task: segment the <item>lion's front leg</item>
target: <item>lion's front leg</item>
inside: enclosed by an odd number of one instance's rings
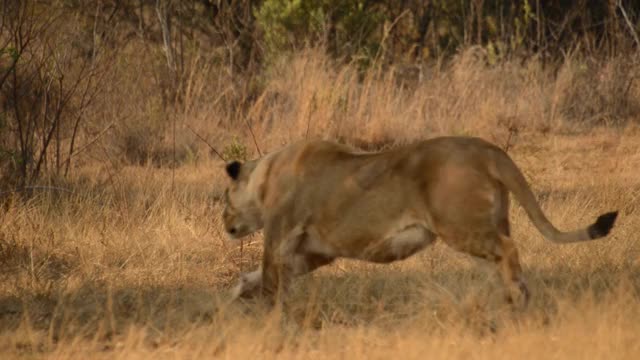
[[[293,277],[297,275],[296,270],[300,266],[301,256],[295,253],[295,250],[298,246],[303,234],[295,228],[288,236],[284,237],[279,244],[268,247],[265,246],[265,251],[263,255],[261,292],[270,304],[274,305],[277,301],[281,301],[286,292]]]
[[[309,267],[306,263],[306,255],[298,252],[302,243],[306,237],[306,228],[309,221],[308,217],[291,227],[282,218],[274,217],[265,225],[265,246],[263,255],[261,292],[270,304],[274,305],[277,301],[281,301],[286,292],[293,277],[305,273],[309,271]]]
[[[275,241],[271,238],[265,240],[265,245],[263,257],[263,263],[257,270],[242,275],[236,285],[231,291],[231,297],[234,301],[240,298],[247,298],[252,297],[261,293],[267,297],[274,297],[277,292],[279,287],[289,282],[291,277],[309,271],[304,256],[295,253],[304,237],[304,223],[300,223],[291,230],[279,241]],[[262,280],[266,277],[266,281]],[[264,269],[266,269],[266,276]]]
[[[238,282],[231,292],[231,296],[234,301],[240,298],[252,297],[257,294],[261,287],[262,283],[262,268],[258,268],[258,269],[250,273],[242,274]]]

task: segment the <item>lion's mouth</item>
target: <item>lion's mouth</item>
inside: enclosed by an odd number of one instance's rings
[[[233,226],[227,229],[227,234],[233,239],[239,239],[244,237],[252,233],[251,229],[245,226]]]

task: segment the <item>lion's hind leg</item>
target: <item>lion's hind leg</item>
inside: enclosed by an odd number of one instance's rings
[[[455,249],[496,264],[501,279],[506,292],[507,301],[512,304],[522,309],[526,308],[529,298],[529,292],[523,278],[521,266],[519,260],[517,249],[512,239],[505,233],[492,226],[486,228],[482,231],[475,231],[462,234],[455,238],[449,237],[443,237],[443,241]]]
[[[502,257],[497,261],[501,277],[507,291],[507,301],[523,310],[527,307],[530,297],[530,293],[524,280],[521,267],[519,260],[517,248],[510,237],[500,234],[500,240]]]
[[[513,304],[519,304],[523,309],[527,307],[530,297],[530,293],[524,280],[520,263],[517,249],[511,237],[511,233],[509,219],[509,197],[506,190],[503,186],[500,190],[494,214],[494,218],[497,235],[500,257],[496,259],[499,265],[499,269],[502,280],[507,290],[507,300]]]

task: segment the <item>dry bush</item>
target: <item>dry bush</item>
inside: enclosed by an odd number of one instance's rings
[[[604,60],[582,59],[569,56],[560,68],[557,77],[555,91],[558,97],[557,112],[572,125],[587,128],[603,124],[618,125],[630,122],[637,122],[640,111],[640,86],[638,82],[640,78],[640,64],[637,57],[622,56]]]
[[[7,184],[13,187],[22,187],[35,183],[42,174],[52,174],[65,177],[70,171],[72,160],[82,149],[81,144],[89,139],[84,129],[93,125],[87,121],[94,101],[100,93],[100,83],[105,79],[113,53],[104,50],[95,39],[88,42],[82,30],[88,25],[69,21],[68,14],[56,8],[50,9],[40,3],[25,1],[19,2],[5,1],[0,12],[0,102],[2,106],[0,127],[4,128],[0,135],[0,168],[7,170],[0,175],[0,186]]]

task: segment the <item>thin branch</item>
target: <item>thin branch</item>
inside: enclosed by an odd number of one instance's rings
[[[186,126],[192,133],[206,144],[207,144],[212,151],[222,160],[225,162],[227,161],[208,141],[203,137],[197,133],[187,124],[186,125]]]
[[[170,71],[174,72],[176,71],[174,50],[171,41],[171,25],[170,2],[161,0],[156,0],[156,13],[161,27],[163,43],[168,67]]]
[[[617,4],[629,29],[629,31],[633,38],[639,50],[640,48],[640,40],[637,33],[636,32],[633,25],[630,20],[623,6],[622,5],[622,0],[618,0]]]
[[[71,158],[77,155],[93,144],[97,141],[109,130],[113,127],[114,123],[112,122],[106,127],[97,134],[94,138],[77,150],[70,154],[67,160],[67,163],[70,162]]]
[[[2,75],[2,78],[0,78],[0,87],[2,87],[2,86],[14,69],[23,54],[23,51],[18,51],[15,55],[11,64],[8,68],[7,66],[6,72]]]
[[[67,176],[71,165],[71,159],[74,154],[74,147],[80,123],[87,108],[93,101],[98,93],[101,89],[101,87],[95,85],[92,81],[96,74],[95,56],[91,61],[92,63],[90,72],[87,78],[86,85],[82,94],[82,98],[80,102],[80,109],[78,114],[77,114],[71,138],[71,142],[69,146],[69,154],[65,163],[65,169],[64,176]],[[113,124],[112,122],[104,131],[108,130]],[[96,82],[99,83],[102,77]],[[94,88],[91,90],[92,84]]]
[[[263,93],[253,105],[251,109],[249,111],[244,117],[243,115],[243,119],[252,137],[253,142],[256,149],[260,157],[262,156],[262,153],[258,145],[257,140],[248,119],[251,118],[258,107],[262,104],[266,97],[266,93]]]
[[[177,115],[173,114],[172,119],[172,157],[173,157],[172,161],[173,163],[171,169],[172,173],[171,190],[173,195],[175,195],[175,170],[177,166],[176,159],[176,116]]]
[[[252,137],[252,139],[260,157],[262,157],[262,153],[259,147],[254,133],[252,128],[250,124],[249,125],[248,117],[245,117],[245,122]]]
[[[70,89],[65,95],[64,88],[64,77],[61,69],[61,74],[58,79],[59,89],[58,103],[56,105],[56,109],[51,128],[46,138],[38,160],[34,169],[32,172],[32,178],[35,178],[40,172],[41,165],[48,148],[54,132],[61,124],[64,112],[66,107],[75,93],[77,92],[86,70],[88,65],[83,63],[76,80],[70,87]],[[59,66],[58,61],[54,65]]]

